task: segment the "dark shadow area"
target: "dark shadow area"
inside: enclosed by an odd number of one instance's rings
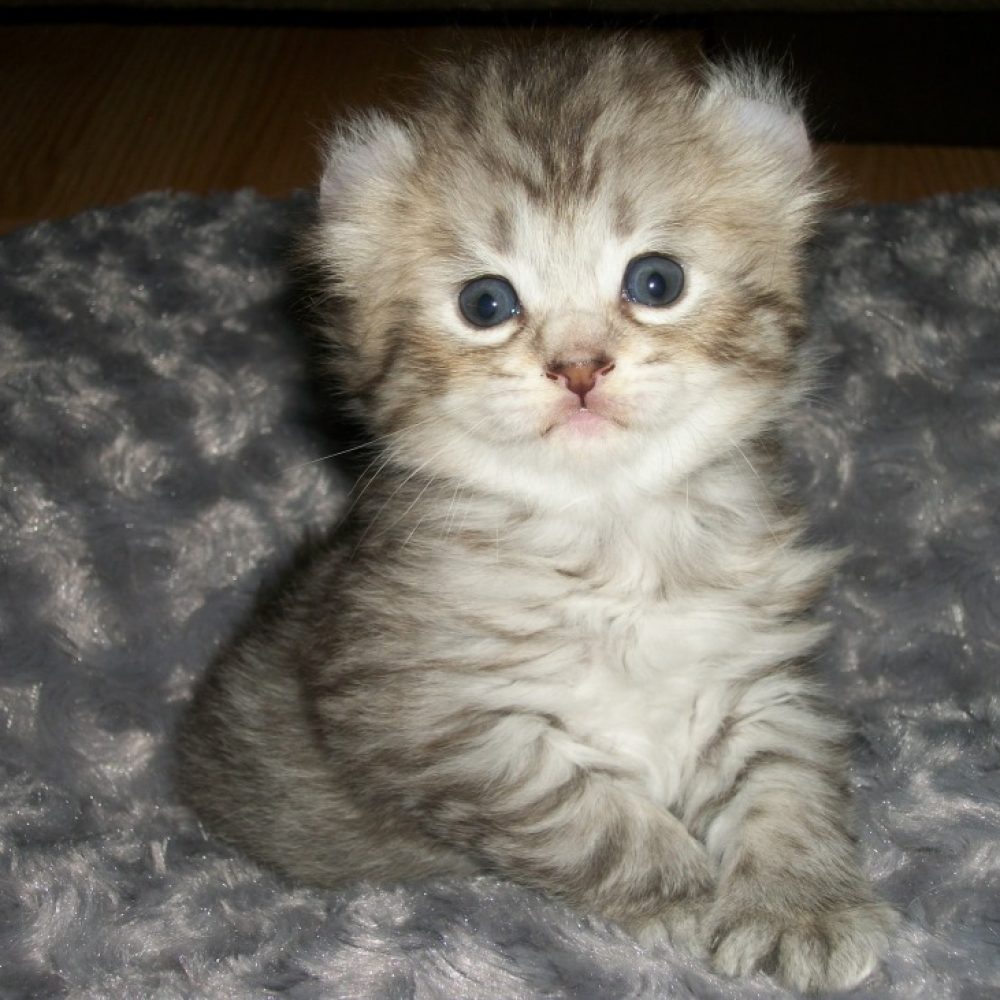
[[[732,51],[760,51],[789,64],[794,78],[808,82],[808,97],[814,136],[820,141],[977,146],[1000,146],[1000,117],[996,109],[1000,85],[1000,60],[996,59],[1000,37],[1000,12],[915,13],[883,12],[801,15],[769,13],[712,16],[706,26],[705,45],[709,57]]]
[[[684,30],[700,33],[709,57],[751,51],[785,64],[795,79],[807,81],[815,134],[818,141],[1000,147],[1000,116],[994,111],[1000,87],[1000,11],[849,11],[814,13],[760,10],[743,13],[673,13],[669,11],[606,11],[585,7],[536,10],[336,10],[212,7],[135,7],[110,4],[27,4],[0,8],[0,25],[95,23],[127,25],[355,28],[488,28],[507,29]]]

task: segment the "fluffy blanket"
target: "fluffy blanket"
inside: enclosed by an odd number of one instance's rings
[[[728,982],[668,947],[643,951],[618,929],[498,879],[442,880],[406,886],[361,884],[336,894],[290,885],[208,837],[177,800],[170,783],[171,729],[197,675],[249,607],[259,582],[286,561],[304,536],[334,520],[347,486],[337,429],[307,368],[308,344],[293,310],[285,251],[311,200],[269,201],[244,193],[211,199],[150,195],[118,208],[24,230],[0,240],[0,855],[0,996],[312,998],[777,997],[786,995],[765,977]],[[822,668],[859,734],[853,776],[864,861],[879,889],[904,914],[899,938],[881,969],[855,996],[965,1000],[1000,996],[1000,696],[1000,197],[985,193],[902,206],[852,209],[835,215],[816,240],[811,298],[815,344],[827,356],[821,385],[787,433],[799,483],[820,537],[852,549],[824,604],[836,630]]]

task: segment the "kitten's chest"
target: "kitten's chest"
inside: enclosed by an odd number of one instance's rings
[[[456,550],[448,564],[425,578],[449,589],[445,604],[460,610],[456,630],[469,633],[481,659],[472,694],[490,708],[513,707],[557,718],[572,737],[638,776],[652,797],[671,805],[699,753],[725,716],[727,678],[738,672],[741,653],[754,644],[755,619],[734,585],[739,567],[727,565],[728,548],[688,527],[686,503],[677,511],[661,505],[590,529],[586,522],[527,523],[519,529],[497,532],[495,544]],[[465,653],[452,647],[438,652],[462,658]],[[728,580],[727,587],[712,586],[712,580]]]
[[[721,716],[718,665],[726,660],[739,637],[732,615],[711,592],[664,594],[662,584],[664,568],[642,561],[641,554],[628,567],[601,566],[600,572],[555,574],[543,567],[506,572],[501,559],[493,568],[489,587],[480,591],[482,614],[506,623],[517,665],[503,671],[495,696],[515,701],[525,709],[555,716],[575,739],[607,756],[609,763],[635,773],[651,796],[667,805],[674,801],[694,757],[718,726]]]
[[[584,602],[570,597],[565,607],[566,649],[575,649],[576,667],[566,667],[551,692],[562,704],[562,717],[573,732],[588,743],[621,760],[640,777],[652,798],[672,804],[695,756],[716,729],[723,715],[719,666],[731,655],[732,630],[721,611],[709,601],[689,598],[635,599],[597,595]]]

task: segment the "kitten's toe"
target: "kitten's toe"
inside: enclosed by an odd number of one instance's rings
[[[652,918],[630,926],[629,930],[643,945],[655,945],[667,940],[672,945],[698,957],[706,958],[705,937],[705,928],[712,906],[714,895],[714,886],[701,886],[695,891],[670,901]]]
[[[706,893],[700,896],[677,901],[669,905],[661,915],[660,920],[671,943],[698,957],[704,958],[706,954],[704,943],[704,928],[711,908],[712,897]]]
[[[737,976],[762,971],[773,975],[786,986],[799,991],[845,990],[857,985],[870,975],[887,946],[890,932],[895,923],[895,914],[889,907],[879,903],[866,903],[818,913],[778,917],[762,911],[743,913],[713,926],[709,948],[715,968],[724,975]]]
[[[872,903],[851,907],[825,914],[804,925],[787,928],[783,933],[779,950],[776,974],[788,986],[806,992],[822,990],[845,990],[857,985],[871,974],[888,945],[889,934],[895,923],[895,913],[884,904]]]
[[[746,976],[757,970],[773,971],[774,961],[781,932],[779,924],[765,913],[745,913],[720,923],[716,921],[709,925],[711,929],[706,944],[716,971],[731,977]]]

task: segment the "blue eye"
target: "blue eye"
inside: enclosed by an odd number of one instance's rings
[[[684,286],[684,271],[680,264],[670,258],[652,254],[633,259],[627,267],[623,281],[623,295],[628,301],[650,307],[662,307],[670,305],[679,298]]]
[[[485,328],[498,325],[520,312],[521,307],[516,292],[510,283],[503,278],[490,276],[473,280],[463,287],[458,297],[459,307],[464,318],[474,326]]]

